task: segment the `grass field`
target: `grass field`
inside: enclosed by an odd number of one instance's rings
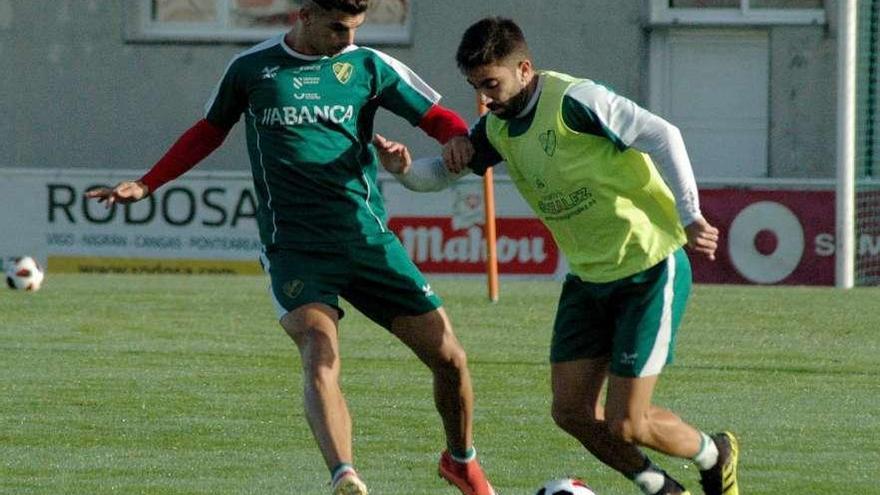
[[[302,414],[298,354],[275,322],[262,277],[90,276],[54,275],[39,294],[0,291],[0,494],[328,494],[327,475]],[[880,460],[880,289],[861,289],[845,292],[827,289],[698,286],[680,334],[676,365],[666,370],[656,399],[708,431],[729,427],[739,433],[744,453],[740,466],[742,494],[880,494],[876,479]],[[553,425],[550,418],[547,349],[558,284],[550,282],[504,282],[500,303],[487,304],[480,280],[435,280],[469,356],[477,396],[476,446],[500,495],[529,495],[546,479],[566,475],[581,475],[602,495],[638,493],[630,483],[603,466]],[[385,332],[350,310],[341,327],[344,385],[355,420],[356,463],[374,495],[457,495],[454,490],[436,477],[436,461],[443,442],[427,370]],[[654,457],[699,494],[696,471],[685,462]]]

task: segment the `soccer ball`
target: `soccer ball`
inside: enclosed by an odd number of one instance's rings
[[[6,282],[9,288],[33,292],[39,290],[44,279],[44,271],[37,261],[31,257],[25,256],[26,257],[10,258],[5,267]]]
[[[534,495],[596,495],[582,480],[568,478],[566,479],[558,479],[546,482]]]

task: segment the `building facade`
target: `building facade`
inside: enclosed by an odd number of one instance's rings
[[[597,80],[679,125],[688,144],[698,178],[826,178],[834,176],[836,31],[834,0],[561,0],[538,2],[523,0],[468,1],[380,0],[361,42],[383,50],[407,64],[444,95],[444,103],[471,119],[476,116],[474,93],[455,68],[454,51],[465,27],[485,15],[510,16],[524,28],[538,66]],[[204,105],[231,56],[282,28],[293,0],[0,0],[0,113],[0,167],[144,169],[152,164],[181,132],[202,116]],[[205,170],[248,170],[242,132],[237,128],[222,148],[199,167]],[[418,154],[435,152],[436,145],[396,117],[380,114],[377,130],[410,143]]]

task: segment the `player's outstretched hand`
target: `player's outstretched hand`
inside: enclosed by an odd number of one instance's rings
[[[474,154],[474,147],[470,140],[467,136],[458,136],[451,139],[444,145],[443,154],[444,164],[449,171],[456,174],[462,172],[470,163]]]
[[[685,227],[688,243],[688,247],[691,251],[702,254],[710,260],[714,261],[719,238],[719,230],[707,222],[704,218],[700,217]]]
[[[123,204],[136,202],[147,196],[149,192],[149,188],[143,183],[139,181],[123,181],[112,188],[104,187],[98,187],[85,192],[85,198],[93,198],[103,203],[108,209],[115,203]]]
[[[404,144],[389,140],[379,134],[375,134],[372,141],[378,152],[379,159],[385,169],[392,174],[405,174],[409,169],[412,163],[412,159],[409,150]]]

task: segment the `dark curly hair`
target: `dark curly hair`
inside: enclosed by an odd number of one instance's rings
[[[370,5],[370,0],[308,0],[311,2],[325,10],[338,10],[353,15],[358,15],[367,11]]]
[[[531,57],[522,30],[511,19],[493,16],[484,18],[472,25],[464,32],[456,54],[456,60],[459,68],[465,72],[481,66],[493,64],[505,59],[510,56],[516,54],[525,59]]]

